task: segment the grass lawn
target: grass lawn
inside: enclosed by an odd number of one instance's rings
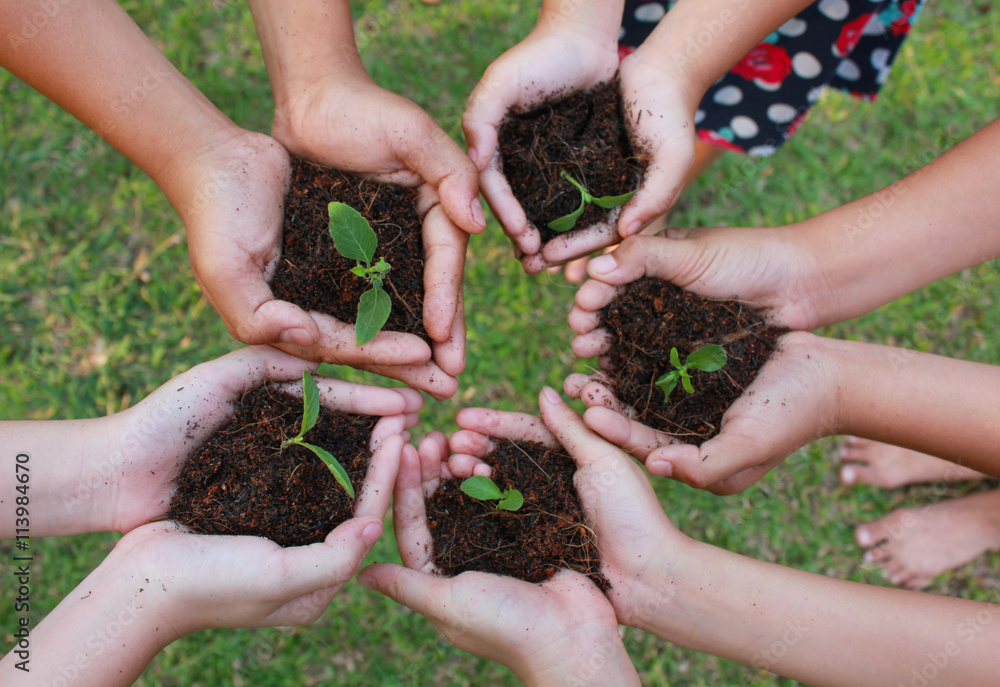
[[[126,408],[180,371],[237,347],[190,275],[182,225],[170,206],[147,176],[76,121],[4,71],[0,76],[0,419],[55,419],[99,416]],[[1000,81],[992,55],[1000,54],[1000,15],[984,0],[929,4],[876,105],[828,93],[793,140],[775,158],[758,162],[729,155],[688,190],[671,219],[676,226],[771,225],[799,220],[883,187],[995,118]],[[139,685],[517,685],[508,670],[447,647],[422,618],[351,582],[313,627],[203,632],[174,643],[159,655],[140,679]],[[662,479],[656,485],[667,512],[686,534],[748,555],[840,578],[882,584],[877,571],[860,564],[851,526],[896,508],[963,494],[968,487],[907,489],[893,492],[839,486],[834,467],[834,440],[825,440],[801,450],[745,494],[721,499]],[[571,356],[565,319],[576,288],[557,276],[526,277],[494,222],[485,235],[472,240],[465,286],[470,360],[455,398],[427,406],[419,433],[435,428],[450,431],[455,410],[472,404],[532,412],[541,384],[560,386],[567,373],[589,367]],[[458,139],[463,102],[487,64],[530,29],[539,3],[448,0],[438,5],[367,0],[353,3],[365,61],[377,82],[424,105]],[[268,131],[271,113],[269,88],[248,11],[243,3],[127,0],[124,6],[178,67],[236,122],[250,129]],[[859,319],[830,328],[830,335],[897,345],[999,364],[1000,265],[993,263],[959,273]],[[623,635],[645,685],[792,685],[766,672],[692,652],[628,629]],[[32,613],[35,624],[102,559],[118,537],[105,534],[37,541]],[[996,601],[1000,563],[991,555],[939,579],[932,591]],[[9,648],[15,621],[7,576],[0,601],[0,634]],[[378,544],[372,559],[398,560],[391,533]],[[10,543],[0,543],[0,572],[10,559]]]

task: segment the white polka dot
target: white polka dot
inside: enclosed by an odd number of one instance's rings
[[[793,121],[797,115],[797,109],[788,104],[782,103],[775,103],[768,108],[767,113],[769,120],[775,123],[785,123]]]
[[[871,65],[877,69],[884,69],[888,63],[891,54],[889,50],[885,48],[877,48],[872,51],[871,58]]]
[[[839,21],[844,19],[848,16],[850,9],[847,0],[821,0],[818,4],[818,8],[820,12],[829,18],[835,21]]]
[[[877,35],[885,35],[888,30],[884,23],[883,24],[876,14],[869,19],[862,31],[862,35],[868,36]]]
[[[796,37],[805,33],[807,26],[805,21],[796,17],[790,19],[778,29],[778,33],[790,37]]]
[[[800,77],[804,79],[809,79],[817,77],[821,72],[822,68],[821,64],[817,58],[808,52],[803,51],[798,53],[793,57],[792,64],[793,71]]]
[[[771,92],[779,90],[782,84],[777,82],[769,82],[759,78],[754,80],[755,85],[762,90],[769,92]]]
[[[848,81],[857,81],[861,75],[861,71],[857,64],[852,60],[844,58],[838,66],[836,73],[838,76]]]
[[[752,157],[767,157],[773,155],[777,150],[776,146],[768,145],[758,145],[760,146],[755,146],[747,150],[747,154]]]
[[[822,95],[825,89],[825,86],[818,86],[808,91],[806,98],[809,103],[814,103],[818,101]]]
[[[723,105],[731,106],[740,103],[743,99],[743,93],[737,86],[730,85],[719,89],[713,97],[714,102]]]
[[[884,84],[888,77],[891,70],[889,67],[887,67],[880,70],[879,71],[876,77],[876,83],[880,85]]]
[[[666,14],[666,10],[663,4],[657,2],[643,3],[635,10],[634,15],[635,19],[641,22],[659,22]]]
[[[619,33],[619,42],[623,39],[625,38],[627,32],[625,28],[621,27]]]
[[[706,118],[706,112],[701,109],[697,109],[694,118],[694,122],[696,125],[701,123]]]
[[[755,136],[759,131],[759,127],[751,118],[741,115],[732,118],[730,125],[735,135],[741,138],[749,138]]]

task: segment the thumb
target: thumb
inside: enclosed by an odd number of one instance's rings
[[[358,581],[364,588],[377,591],[406,607],[429,618],[436,618],[441,615],[437,607],[439,603],[447,601],[447,586],[448,580],[430,575],[395,564],[380,563],[368,566],[359,573]]]
[[[692,282],[707,266],[705,258],[709,257],[703,243],[695,239],[677,239],[640,235],[628,238],[613,252],[592,259],[587,266],[588,274],[595,279],[611,285],[621,285],[630,283],[644,276],[659,278],[682,285]]]
[[[759,437],[754,438],[737,433],[725,431],[699,446],[687,444],[672,444],[655,449],[647,458],[646,465],[651,474],[671,477],[690,486],[722,495],[734,494],[742,491],[762,477],[769,469],[770,461],[761,456],[761,442]]]
[[[694,159],[694,145],[692,140],[688,165],[663,164],[661,160],[666,159],[666,155],[659,155],[651,161],[643,177],[640,187],[635,195],[624,207],[618,221],[618,234],[625,237],[637,234],[643,227],[668,211],[674,204],[684,189],[688,172]],[[667,146],[667,151],[673,160],[684,159],[671,146]]]
[[[383,530],[382,522],[376,518],[358,517],[347,521],[333,530],[322,543],[283,549],[284,570],[292,572],[292,585],[286,590],[292,596],[298,596],[322,589],[342,586],[355,574]]]
[[[545,386],[541,392],[539,401],[542,417],[545,424],[571,456],[581,469],[591,466],[605,467],[622,461],[632,463],[625,454],[587,427],[584,423],[583,418],[568,406],[553,388]]]

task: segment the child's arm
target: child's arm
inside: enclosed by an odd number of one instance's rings
[[[108,417],[88,420],[16,422],[0,422],[0,438],[6,458],[0,476],[0,536],[53,536],[102,531],[127,532],[166,513],[177,474],[192,452],[231,417],[233,404],[247,391],[264,382],[287,383],[294,388],[304,369],[315,366],[269,347],[247,347],[193,368],[169,381],[132,408]],[[412,389],[379,388],[317,377],[322,402],[329,407],[342,411],[389,416],[376,425],[372,445],[392,434],[401,434],[414,420],[421,403],[420,394]],[[27,508],[27,529],[19,521],[18,508]]]
[[[602,568],[615,590],[609,596],[620,622],[649,631],[673,643],[759,667],[808,684],[850,686],[911,684],[912,672],[930,666],[942,684],[991,685],[1000,671],[1000,657],[994,649],[1000,638],[997,605],[846,582],[751,559],[687,539],[668,521],[641,468],[627,455],[596,436],[552,390],[546,390],[540,402],[543,420],[577,462],[576,485],[587,511],[592,514],[602,556]]]

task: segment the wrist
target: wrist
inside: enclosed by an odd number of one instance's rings
[[[293,154],[309,159],[311,150],[323,148],[322,143],[310,140],[316,136],[315,123],[329,105],[328,100],[332,92],[337,94],[338,102],[342,103],[352,99],[356,102],[364,102],[365,96],[364,91],[382,91],[363,68],[359,71],[325,73],[313,79],[301,79],[283,90],[281,97],[275,92],[275,111],[272,133],[273,138]]]
[[[623,644],[616,624],[610,623],[606,625],[578,628],[542,653],[533,656],[515,671],[526,687],[544,687],[556,685],[577,684],[592,687],[622,687],[626,685],[639,685],[638,677]]]
[[[532,33],[538,35],[568,34],[595,42],[602,46],[616,51],[624,5],[620,2],[588,2],[581,4],[580,0],[546,0],[539,14],[539,19]]]

